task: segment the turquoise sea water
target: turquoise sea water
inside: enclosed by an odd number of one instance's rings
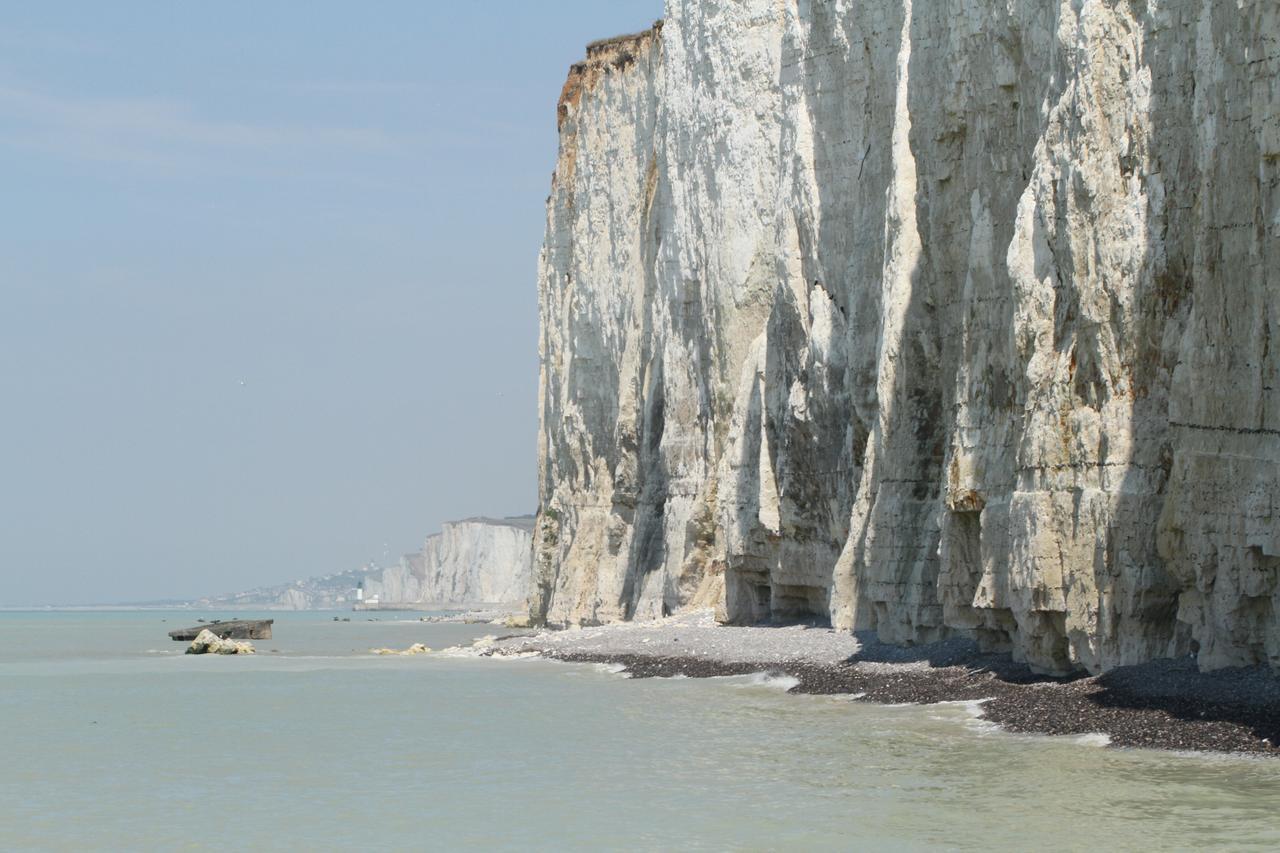
[[[369,647],[468,643],[494,627],[417,623],[383,613],[375,622],[333,623],[331,614],[276,614],[275,639],[254,643],[263,653],[252,658],[184,656],[165,633],[208,614],[132,612],[124,613],[0,613],[0,849],[94,850],[661,849],[1273,849],[1280,846],[1280,761],[1103,749],[1077,740],[1012,736],[975,721],[967,706],[882,707],[829,697],[790,696],[768,678],[629,680],[602,667],[444,656],[389,658],[368,655]]]

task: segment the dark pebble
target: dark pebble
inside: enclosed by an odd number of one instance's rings
[[[699,678],[766,672],[791,675],[800,682],[790,692],[810,694],[862,694],[857,701],[893,704],[987,699],[982,706],[983,717],[1012,732],[1058,735],[1106,733],[1114,746],[1280,755],[1280,680],[1259,669],[1200,674],[1187,661],[1162,661],[1141,667],[1129,667],[1099,676],[1067,678],[1042,677],[1011,661],[992,656],[955,665],[898,671],[861,667],[853,662],[823,665],[801,662],[765,663],[728,663],[675,656],[607,655],[550,652],[547,656],[571,662],[622,664],[633,678],[684,676]]]

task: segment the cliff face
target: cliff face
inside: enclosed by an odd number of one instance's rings
[[[348,608],[355,603],[357,586],[363,586],[367,598],[378,597],[383,604],[422,604],[466,606],[488,604],[517,605],[525,601],[529,593],[533,518],[528,516],[502,519],[476,518],[442,524],[442,532],[428,537],[421,551],[403,556],[398,565],[383,569],[372,563],[361,568],[228,595],[210,597],[192,603],[199,606],[296,610]]]
[[[694,604],[716,604],[727,621],[814,615],[903,644],[964,633],[1049,671],[1104,668],[1197,650],[1203,667],[1280,661],[1280,328],[1280,11],[1274,3],[916,0],[668,0],[666,17],[653,31],[590,46],[586,61],[572,69],[559,106],[561,145],[540,265],[541,349],[540,511],[535,535],[533,616],[557,624],[654,616]]]
[[[399,566],[383,569],[380,579],[371,579],[365,582],[366,596],[378,596],[382,604],[401,603],[424,603],[457,605],[516,604],[526,600],[530,583],[532,518],[474,519],[443,523],[441,533],[427,537],[422,552],[405,557]]]

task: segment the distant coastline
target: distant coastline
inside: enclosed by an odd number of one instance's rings
[[[163,599],[83,605],[35,605],[0,607],[0,611],[71,610],[174,610],[246,612],[389,610],[430,612],[521,607],[528,593],[534,521],[533,515],[503,517],[475,516],[443,523],[441,531],[427,536],[421,550],[402,556],[388,566],[372,561],[355,568],[232,592],[220,593],[186,599]]]

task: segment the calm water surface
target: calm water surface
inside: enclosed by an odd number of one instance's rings
[[[550,849],[1274,849],[1280,846],[1280,761],[1101,749],[1076,740],[1011,736],[974,720],[967,706],[879,707],[836,698],[785,696],[782,684],[759,677],[631,681],[599,667],[459,657],[382,658],[368,655],[369,647],[424,643],[438,649],[492,632],[492,626],[426,625],[383,613],[377,621],[332,622],[332,614],[276,614],[275,639],[254,643],[264,653],[251,658],[184,656],[165,633],[207,614],[129,613],[0,613],[0,849],[227,849],[265,850],[506,848]]]

